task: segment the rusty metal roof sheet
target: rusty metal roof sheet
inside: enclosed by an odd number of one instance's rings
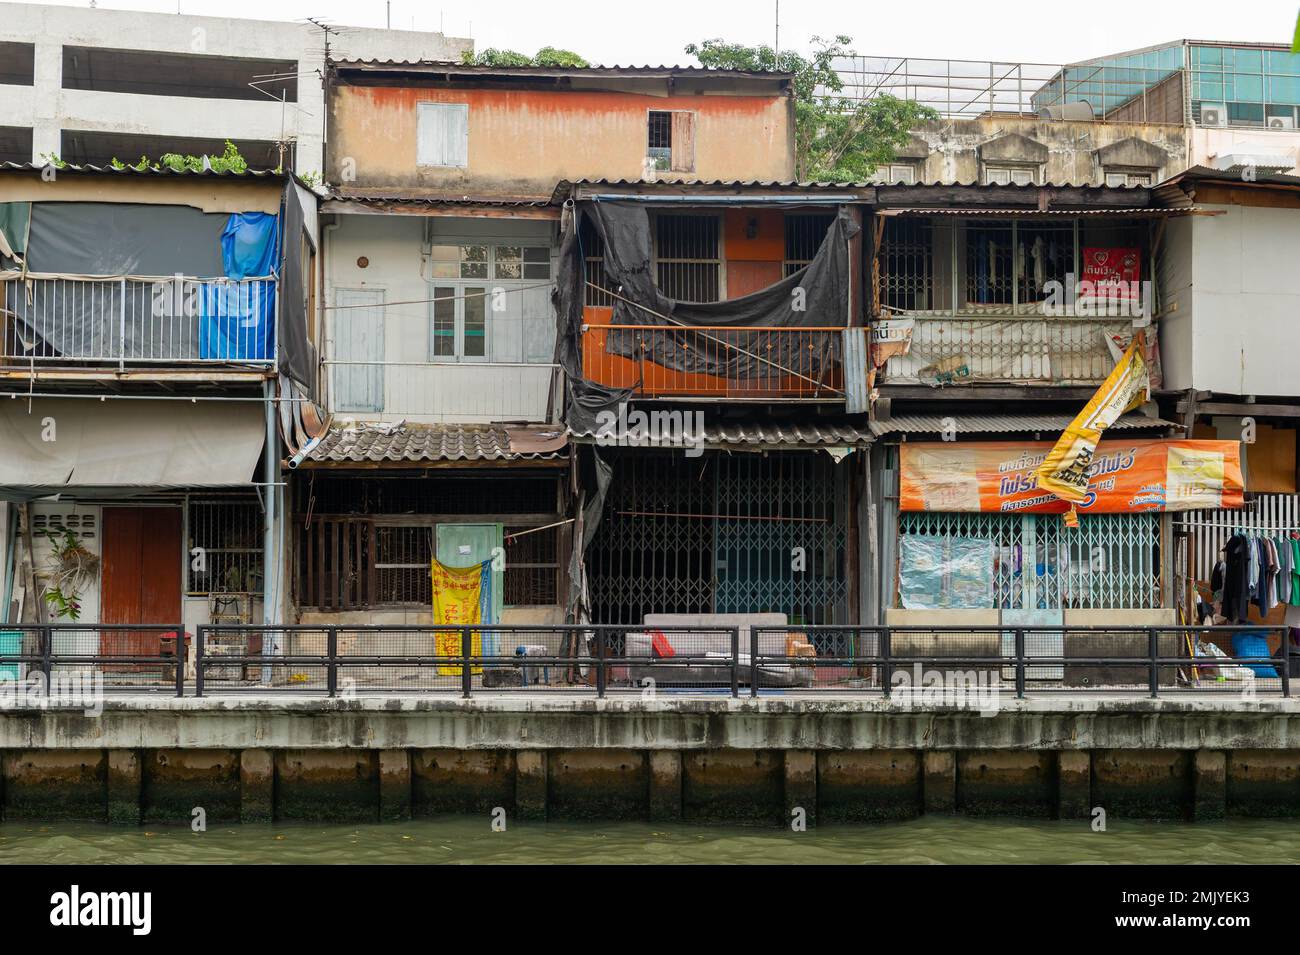
[[[898,415],[885,420],[873,420],[869,430],[878,437],[888,434],[940,434],[954,431],[957,435],[965,434],[1015,433],[1024,432],[1061,432],[1075,417],[1068,414],[1025,415],[985,415],[957,414],[953,415]],[[1115,430],[1178,428],[1176,423],[1135,413],[1128,413],[1109,426]]]
[[[559,66],[466,64],[458,61],[436,60],[407,60],[355,59],[331,61],[331,67],[340,70],[378,71],[392,70],[417,72],[478,74],[483,75],[500,74],[524,76],[634,76],[665,77],[683,75],[698,77],[731,77],[779,80],[793,79],[793,73],[759,70],[722,69],[698,66],[654,65],[621,65]]]
[[[525,207],[532,208],[546,208],[552,205],[550,198],[537,197],[445,196],[429,196],[397,194],[346,193],[331,188],[327,201],[348,202],[370,205],[451,206],[487,206],[509,208]]]
[[[327,435],[307,454],[307,462],[322,464],[371,464],[452,461],[500,461],[552,459],[564,456],[567,436],[562,426],[470,426],[417,424],[399,422],[389,425],[332,423]]]

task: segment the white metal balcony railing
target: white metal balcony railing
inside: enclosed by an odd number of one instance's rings
[[[1054,385],[1094,384],[1103,381],[1116,364],[1109,340],[1126,340],[1133,332],[1132,320],[1119,318],[1031,317],[1009,316],[990,317],[928,317],[899,314],[892,318],[912,323],[907,353],[891,356],[884,367],[884,381],[893,384],[917,383],[951,385],[994,383],[1038,383]],[[896,341],[907,341],[906,327]]]
[[[273,364],[276,358],[275,309],[276,280],[272,277],[242,279],[154,279],[121,277],[76,279],[56,278],[15,279],[0,283],[0,341],[5,365],[199,363]]]

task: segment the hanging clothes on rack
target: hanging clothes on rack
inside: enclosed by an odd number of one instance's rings
[[[1248,608],[1250,600],[1250,574],[1251,560],[1250,555],[1251,545],[1249,540],[1244,534],[1234,534],[1225,545],[1225,571],[1223,584],[1222,613],[1229,624],[1246,623],[1248,618]]]

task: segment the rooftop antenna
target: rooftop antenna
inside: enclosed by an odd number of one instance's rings
[[[391,0],[387,0],[386,5],[386,29],[391,29]]]
[[[779,41],[779,0],[775,0],[775,43],[774,52],[778,55],[780,50]]]

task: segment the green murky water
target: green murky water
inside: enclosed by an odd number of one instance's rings
[[[91,824],[40,825],[11,822],[0,825],[0,863],[449,863],[767,863],[771,864],[918,863],[1300,863],[1300,822],[1250,821],[1204,824],[1112,822],[1105,833],[1092,832],[1088,823],[932,817],[901,823],[854,827],[822,827],[802,833],[726,827],[629,823],[521,824],[493,833],[487,819],[457,817],[397,824],[347,826],[295,824],[267,826],[214,827],[202,834],[179,828],[123,829]]]

